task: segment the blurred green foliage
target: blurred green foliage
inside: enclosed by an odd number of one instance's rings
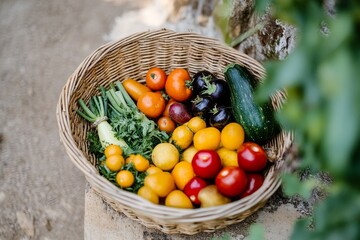
[[[256,9],[261,15],[269,5],[273,17],[297,27],[296,48],[284,61],[271,61],[264,63],[267,70],[267,79],[258,91],[259,98],[268,96],[276,90],[285,88],[288,94],[287,102],[277,116],[283,127],[294,131],[297,144],[300,149],[301,169],[310,168],[312,172],[327,172],[333,180],[332,184],[326,186],[327,197],[316,205],[311,217],[301,219],[295,225],[290,239],[360,239],[360,84],[360,2],[355,0],[337,1],[334,8],[328,6],[334,1],[286,0],[257,0]],[[284,175],[284,192],[289,195],[299,194],[306,198],[310,196],[311,191],[318,183],[313,179],[301,181],[296,173]]]
[[[232,40],[231,33],[231,28],[229,23],[233,8],[234,4],[233,1],[235,0],[217,0],[215,4],[215,7],[213,12],[214,22],[221,32],[223,36],[224,41],[226,44],[230,44]]]

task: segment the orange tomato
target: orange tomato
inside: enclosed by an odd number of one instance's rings
[[[169,117],[164,116],[160,118],[159,118],[157,122],[158,125],[160,130],[163,131],[167,132],[165,133],[169,133],[173,132],[176,126],[175,122]]]
[[[125,163],[126,164],[132,163],[135,156],[135,154],[131,154],[126,158]]]
[[[187,195],[183,192],[179,190],[175,190],[171,192],[170,192],[166,198],[165,201],[165,206],[179,208],[193,208],[192,202],[191,201]]]
[[[159,90],[163,89],[165,87],[166,79],[167,77],[165,72],[160,68],[154,67],[156,68],[153,68],[149,69],[146,75],[146,85],[151,89],[156,91]]]
[[[236,150],[243,144],[245,137],[245,133],[243,127],[239,124],[235,122],[233,122],[228,124],[222,129],[221,134],[221,142],[224,147],[230,150]]]
[[[132,162],[136,170],[140,172],[146,171],[149,167],[150,163],[148,159],[147,159],[143,156],[139,154],[137,154],[133,157]]]
[[[192,164],[186,161],[182,161],[178,163],[177,163],[171,173],[175,181],[175,183],[178,189],[183,190],[185,186],[195,175],[192,165]]]
[[[194,134],[195,133],[202,129],[206,128],[206,124],[205,120],[204,120],[201,118],[197,116],[193,117],[192,117],[187,124],[187,128],[188,126]]]
[[[159,168],[155,166],[150,166],[146,171],[147,175],[150,175],[156,173],[161,172],[163,171]]]
[[[168,172],[159,172],[146,176],[144,182],[144,186],[149,187],[154,193],[160,197],[166,197],[171,191],[175,189],[175,184],[174,179],[170,173]]]
[[[138,101],[139,97],[144,94],[151,91],[152,90],[143,84],[133,79],[127,79],[122,82],[123,86],[129,95],[136,101]]]
[[[112,155],[122,155],[123,153],[123,152],[120,146],[112,144],[110,145],[108,145],[105,149],[104,153],[106,158],[111,156]]]
[[[130,171],[126,170],[122,170],[118,172],[116,176],[116,181],[119,185],[119,186],[123,188],[127,188],[133,185],[135,179],[133,174]]]
[[[219,147],[221,140],[221,131],[214,127],[208,127],[203,129],[202,129],[195,133],[194,136],[193,141],[194,145],[197,150],[215,150]]]
[[[157,204],[159,204],[159,196],[150,188],[146,186],[144,186],[140,188],[137,193],[138,195],[151,202]]]
[[[119,171],[124,164],[125,160],[124,160],[123,156],[119,155],[112,155],[107,158],[106,157],[105,163],[108,169],[115,172]]]
[[[168,76],[165,86],[165,90],[168,95],[175,100],[180,102],[184,102],[190,98],[192,93],[190,86],[191,79],[189,74],[187,70],[182,68],[177,68],[173,70],[172,70]]]
[[[153,92],[148,92],[140,96],[137,102],[137,106],[140,111],[144,113],[147,117],[152,118],[156,118],[162,115],[163,112],[165,108],[165,100],[162,96],[161,94]]]

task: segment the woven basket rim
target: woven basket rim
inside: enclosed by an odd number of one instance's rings
[[[209,45],[214,48],[224,51],[234,51],[234,49],[223,45],[217,40],[196,33],[188,32],[181,33],[166,29],[150,30],[143,32],[135,33],[125,38],[107,43],[101,46],[87,56],[70,76],[62,89],[57,105],[56,112],[60,138],[65,147],[67,153],[73,163],[84,173],[86,178],[95,189],[100,189],[115,198],[119,196],[123,196],[132,200],[127,203],[121,203],[131,208],[136,212],[140,212],[154,216],[158,219],[173,222],[185,222],[190,223],[195,221],[212,220],[218,219],[218,215],[213,213],[226,212],[229,216],[238,212],[232,211],[234,206],[243,205],[241,211],[247,210],[260,202],[266,200],[277,190],[281,183],[281,179],[277,176],[267,185],[264,184],[257,192],[247,197],[224,205],[207,208],[181,209],[164,206],[151,203],[138,195],[118,188],[105,178],[99,174],[98,170],[89,162],[82,151],[78,148],[75,140],[71,133],[68,104],[70,100],[71,95],[66,92],[75,86],[77,79],[82,79],[87,69],[91,68],[99,62],[102,57],[120,45],[124,45],[136,38],[147,38],[158,37],[162,35],[185,39],[191,37],[193,41]],[[262,65],[255,60],[244,54],[237,52],[236,54],[247,60],[251,66],[248,66],[255,76],[260,78],[265,76],[265,70]],[[263,199],[258,197],[262,195],[266,196]],[[164,212],[160,216],[158,212]],[[258,64],[251,65],[254,62]],[[289,137],[292,138],[292,133]]]

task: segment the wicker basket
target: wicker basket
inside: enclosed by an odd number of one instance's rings
[[[76,114],[78,98],[82,98],[87,101],[98,92],[98,85],[107,86],[113,82],[131,77],[143,82],[148,69],[155,66],[162,68],[168,73],[171,69],[180,67],[188,69],[191,74],[204,69],[211,71],[218,77],[223,78],[223,70],[227,64],[235,62],[246,67],[259,79],[264,76],[264,68],[255,60],[231,48],[221,45],[218,41],[192,33],[178,33],[164,29],[156,31],[149,31],[132,35],[119,41],[109,43],[99,48],[84,60],[68,80],[61,93],[57,108],[57,115],[60,137],[71,160],[85,175],[87,180],[99,195],[116,210],[139,222],[147,227],[158,229],[166,233],[176,233],[193,234],[205,231],[212,231],[241,221],[262,207],[280,185],[279,173],[284,162],[284,157],[292,142],[292,133],[282,132],[266,146],[267,152],[275,158],[274,162],[268,171],[263,185],[257,192],[243,199],[224,205],[216,207],[184,210],[153,204],[132,193],[119,189],[99,174],[95,165],[96,159],[88,152],[86,137],[90,124]],[[284,93],[280,92],[272,97],[274,107],[279,108],[285,98]]]

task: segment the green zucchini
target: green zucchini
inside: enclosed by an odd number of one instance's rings
[[[233,114],[235,121],[241,124],[244,129],[246,139],[259,144],[264,144],[275,136],[279,131],[279,126],[274,117],[274,111],[270,99],[266,102],[260,105],[254,100],[254,93],[257,83],[254,77],[246,68],[236,64],[229,64],[226,68],[224,73],[226,81],[227,81],[230,89],[230,97]]]

